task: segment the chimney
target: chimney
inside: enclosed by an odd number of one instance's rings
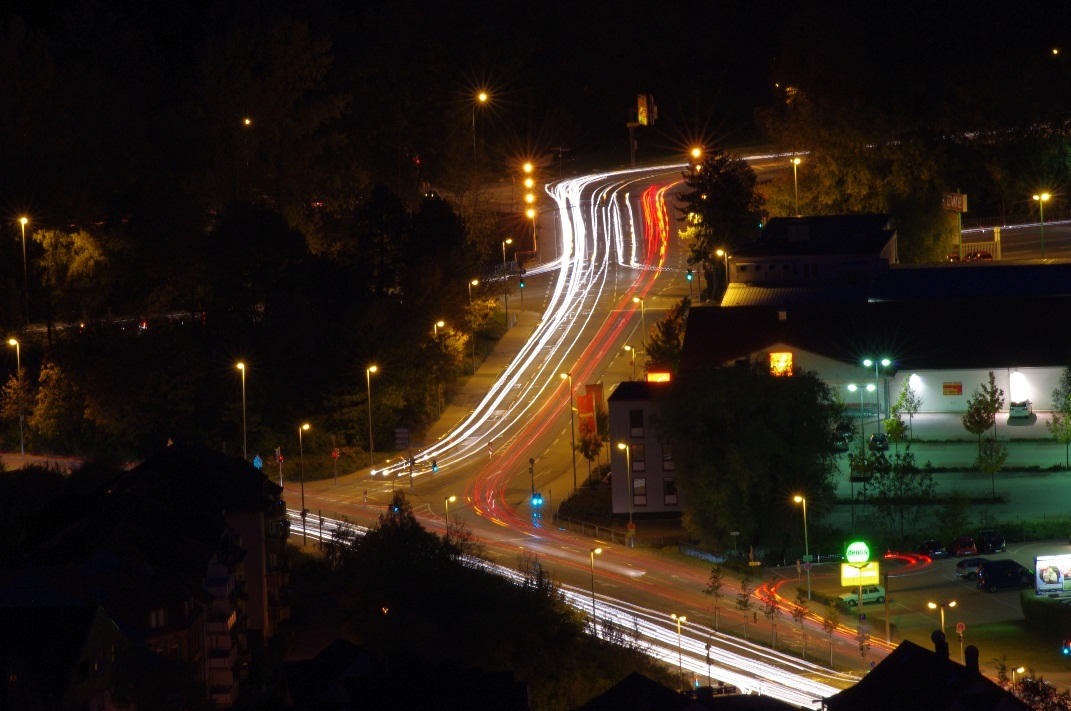
[[[934,631],[931,635],[931,640],[934,645],[934,651],[939,658],[945,659],[949,659],[949,647],[943,632],[939,631]]]
[[[976,674],[980,673],[979,666],[979,651],[977,647],[973,645],[969,645],[964,650],[965,663],[968,670]]]

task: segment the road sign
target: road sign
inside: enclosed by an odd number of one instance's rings
[[[410,442],[410,432],[408,428],[395,428],[395,447],[399,450],[405,450],[409,448]]]
[[[810,570],[812,566],[812,563],[810,562],[806,562],[803,567],[808,570]]]
[[[813,561],[814,556],[807,554],[809,555],[803,555],[802,557],[802,561],[806,563],[814,562]]]
[[[252,463],[255,468],[261,469],[263,465],[263,460],[258,453],[253,459]]]
[[[956,631],[961,634],[965,631],[965,624],[962,622],[958,622],[956,625]]]

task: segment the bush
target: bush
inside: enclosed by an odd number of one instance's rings
[[[1020,595],[1021,608],[1027,625],[1040,635],[1048,639],[1059,640],[1071,638],[1071,605],[1069,601],[1045,597],[1039,597],[1031,590],[1023,590]]]

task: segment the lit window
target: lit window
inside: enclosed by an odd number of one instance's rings
[[[774,352],[769,354],[770,362],[770,371],[773,376],[791,376],[793,373],[793,354],[790,352]]]
[[[633,478],[633,502],[635,506],[647,506],[647,501],[646,478]]]

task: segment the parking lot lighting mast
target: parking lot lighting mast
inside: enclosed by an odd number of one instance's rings
[[[811,600],[811,572],[810,567],[811,558],[809,552],[809,546],[807,520],[807,510],[806,499],[799,495],[795,495],[794,502],[802,504],[803,518],[803,524],[805,540],[805,548],[804,561],[807,572],[807,582],[808,600]]]
[[[373,433],[372,410],[372,402],[370,384],[370,380],[371,374],[376,373],[378,369],[376,365],[370,365],[366,370],[366,381],[367,389],[368,411],[369,439],[369,455],[370,467],[374,466],[374,453]]]
[[[940,609],[940,623],[942,635],[945,631],[945,608],[955,608],[957,603],[954,601],[950,601],[946,603],[940,603],[928,602],[927,605],[929,609]]]
[[[18,394],[17,403],[20,440],[20,454],[25,456],[24,437],[24,422],[22,398],[22,384],[21,363],[20,342],[13,338],[9,338],[8,344],[16,349],[17,382]]]
[[[1044,203],[1050,199],[1051,195],[1046,192],[1033,195],[1033,199],[1038,202],[1040,211],[1040,248],[1041,258],[1045,259],[1045,250],[1044,229],[1045,225],[1044,212]]]
[[[880,388],[881,386],[879,371],[879,365],[885,369],[892,363],[888,358],[876,359],[865,358],[862,362],[865,367],[873,366],[875,374],[875,386]],[[877,405],[879,420],[883,419],[889,415],[882,416],[885,412],[881,406],[881,390],[879,389],[877,397]],[[886,411],[888,408],[888,398],[886,398]]]

